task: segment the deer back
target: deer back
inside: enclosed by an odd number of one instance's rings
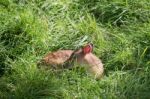
[[[61,66],[69,59],[73,52],[73,50],[60,50],[58,51],[49,53],[46,55],[45,56],[38,64],[39,65],[45,65],[47,67],[62,68]]]

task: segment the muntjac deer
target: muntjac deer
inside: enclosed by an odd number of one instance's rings
[[[40,64],[49,65],[53,68],[58,69],[58,68],[73,67],[70,65],[73,65],[72,62],[75,62],[80,65],[84,64],[89,72],[94,75],[97,79],[101,78],[103,75],[104,70],[103,65],[100,59],[93,54],[92,55],[93,46],[92,44],[88,44],[82,48],[79,49],[74,51],[72,50],[62,50],[54,52],[48,54],[41,60]]]

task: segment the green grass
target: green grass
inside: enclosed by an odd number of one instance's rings
[[[1,0],[0,3],[0,76],[0,98],[5,99],[75,99],[73,98],[82,99],[148,99],[150,96],[150,58],[150,6],[150,0],[136,0],[132,1],[126,0],[84,0]],[[36,63],[49,51],[55,51],[59,49],[75,49],[80,47],[88,42],[92,42],[94,45],[94,52],[102,61],[104,63],[105,73],[104,77],[100,80],[96,80],[89,74],[86,71],[83,67],[79,68],[75,68],[72,70],[63,70],[57,73],[50,70],[48,71],[40,70],[36,67]]]

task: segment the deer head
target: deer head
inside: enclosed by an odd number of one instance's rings
[[[93,45],[94,44],[90,43],[86,45],[81,48],[74,51],[69,59],[68,58],[69,63],[71,63],[75,60],[85,56],[87,54],[91,53],[93,50]]]
[[[75,50],[72,54],[73,55],[85,55],[92,52],[93,50],[93,44],[91,43],[88,44],[79,49]]]

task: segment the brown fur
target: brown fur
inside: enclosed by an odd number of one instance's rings
[[[60,50],[55,52],[49,53],[38,63],[38,67],[40,67],[40,65],[46,65],[46,69],[47,67],[51,68],[51,67],[56,69],[61,68],[62,68],[62,65],[69,59],[73,52],[73,50]]]
[[[103,65],[100,59],[93,54],[91,53],[87,54],[83,57],[83,63],[87,65],[87,68],[89,72],[95,76],[95,78],[99,79],[100,78],[104,75],[103,74],[104,70]]]
[[[55,52],[49,53],[37,64],[42,64],[46,65],[46,68],[49,67],[51,68],[52,67],[56,69],[63,68],[64,63],[66,65],[65,63],[68,63],[69,65],[73,65],[72,62],[76,62],[78,64],[85,64],[88,71],[95,76],[96,79],[98,79],[102,77],[103,75],[104,70],[103,65],[100,59],[90,52],[91,53],[88,53],[84,54],[82,49],[79,49],[74,51],[72,50],[60,50]]]
[[[77,63],[83,65],[81,64],[85,64],[85,65],[87,69],[91,74],[95,76],[96,79],[100,79],[103,75],[104,70],[103,65],[100,59],[93,54],[92,53],[84,54],[82,52],[78,51],[77,52],[76,54],[75,52],[76,60]]]

